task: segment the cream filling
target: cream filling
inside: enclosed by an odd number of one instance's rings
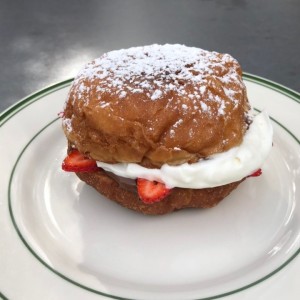
[[[225,152],[216,154],[192,164],[185,163],[177,166],[172,166],[165,164],[159,169],[149,169],[141,166],[135,163],[125,163],[109,164],[97,161],[97,165],[105,170],[122,177],[134,179],[139,178],[144,178],[153,181],[153,180],[165,183],[166,186],[170,188],[176,187],[197,189],[214,187],[223,185],[238,181],[251,174],[261,167],[271,150],[273,133],[271,122],[266,112],[263,112],[255,116],[240,145]]]

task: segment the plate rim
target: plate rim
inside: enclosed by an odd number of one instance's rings
[[[19,101],[4,111],[0,115],[0,128],[16,114],[28,106],[49,94],[66,87],[74,80],[71,78],[48,86],[33,93]],[[73,284],[90,292],[100,295],[108,297],[112,299],[125,300],[132,300],[135,298],[126,298],[104,293],[83,285],[65,276],[49,266],[35,253],[23,238],[13,220],[10,201],[9,202],[9,210],[14,227],[19,237],[26,246],[26,247],[34,256],[37,259],[47,268],[63,279],[64,279]],[[276,91],[286,96],[300,104],[300,93],[297,92],[273,81],[248,73],[243,73],[243,77],[246,81],[250,81]],[[206,300],[222,298],[239,292],[247,289],[258,284],[272,276],[278,272],[291,262],[300,252],[300,247],[290,258],[277,268],[268,274],[257,280],[240,288],[217,295],[197,299],[200,300]],[[10,186],[15,168],[19,160],[23,153],[30,144],[34,138],[38,135],[45,129],[57,120],[59,118],[56,118],[50,122],[36,133],[30,140],[22,150],[12,169],[8,186],[8,197],[10,197]],[[290,131],[277,121],[275,119],[275,122],[288,131],[299,144],[299,139],[293,135]],[[0,297],[4,296],[4,299],[7,299],[0,291]]]

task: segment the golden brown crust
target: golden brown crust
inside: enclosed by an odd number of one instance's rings
[[[240,144],[247,127],[245,117],[249,107],[245,87],[242,81],[242,72],[238,62],[230,56],[194,48],[178,48],[182,52],[187,51],[181,62],[171,61],[167,64],[157,65],[159,58],[168,59],[167,54],[160,49],[151,46],[111,52],[88,65],[79,74],[72,85],[65,108],[64,130],[68,139],[80,152],[90,155],[93,159],[109,163],[124,162],[135,162],[147,167],[159,167],[165,163],[172,164],[191,163],[215,153],[222,152]],[[133,68],[133,64],[142,61],[143,69]],[[147,65],[152,70],[148,75],[143,64]],[[146,63],[153,57],[152,66]],[[106,67],[108,59],[111,65]]]
[[[192,163],[216,153],[223,152],[241,143],[247,127],[247,115],[249,107],[245,86],[242,80],[242,71],[238,62],[229,55],[178,45],[154,45],[110,52],[90,63],[81,71],[75,79],[69,93],[64,113],[63,127],[70,147],[75,147],[81,152],[98,161],[109,163],[127,162],[140,164],[148,168],[160,168],[163,164],[178,165],[188,162]],[[139,198],[135,184],[129,184],[102,170],[96,172],[84,173],[77,173],[78,177],[108,198],[130,209],[147,214],[164,214],[184,208],[204,208],[213,207],[238,186],[241,181],[213,188],[195,189],[174,188],[166,198],[159,202],[145,205]]]
[[[151,215],[160,215],[186,208],[209,208],[216,205],[233,191],[243,180],[214,188],[196,189],[192,189],[174,188],[166,198],[159,202],[151,204],[144,204],[139,198],[135,187],[124,183],[121,184],[110,176],[103,170],[98,170],[100,171],[85,173],[76,173],[79,178],[96,189],[100,193],[109,199],[114,201],[123,206],[141,213]]]

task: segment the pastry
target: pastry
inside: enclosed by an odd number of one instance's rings
[[[63,127],[68,143],[68,155],[63,164],[63,170],[75,172],[79,178],[108,198],[128,208],[147,214],[162,214],[188,207],[205,208],[214,206],[222,200],[246,178],[251,175],[257,175],[272,146],[272,128],[268,116],[264,112],[254,116],[249,103],[240,65],[230,55],[207,51],[198,48],[166,44],[124,49],[109,52],[89,63],[79,72],[72,85],[64,108]]]

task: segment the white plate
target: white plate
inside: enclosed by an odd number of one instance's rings
[[[274,147],[263,168],[263,175],[258,178],[249,178],[215,208],[204,210],[186,210],[164,216],[144,216],[128,210],[102,197],[92,189],[79,181],[75,175],[62,172],[60,166],[66,151],[66,143],[57,114],[62,110],[71,80],[65,81],[38,92],[22,100],[0,115],[1,152],[0,195],[0,293],[10,299],[152,299],[166,300],[201,299],[297,299],[299,292],[300,261],[298,256],[300,245],[300,121],[299,94],[277,84],[246,73],[245,78],[250,100],[257,110],[267,109],[273,120],[274,130]]]

